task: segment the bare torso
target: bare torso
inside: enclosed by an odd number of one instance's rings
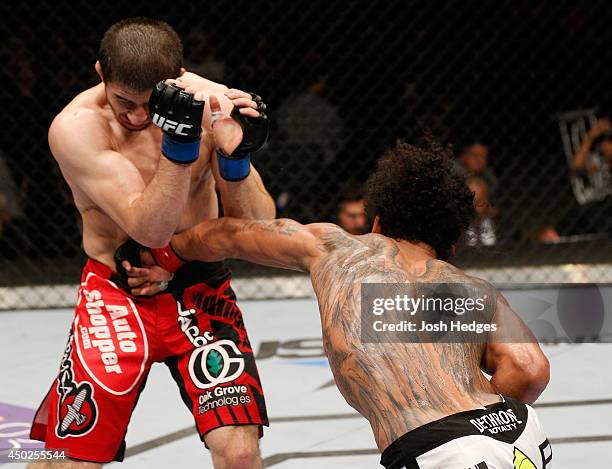
[[[116,119],[106,99],[102,83],[78,95],[60,114],[80,114],[94,113],[99,126],[96,130],[109,142],[112,150],[120,154],[131,162],[140,174],[146,186],[154,176],[161,157],[160,148],[162,136],[161,129],[151,124],[142,131],[130,131],[123,127]],[[79,181],[68,172],[62,171],[72,191],[75,203],[83,219],[83,247],[88,256],[114,268],[113,255],[117,247],[129,237],[112,218],[96,205],[86,193],[79,188]],[[205,219],[218,217],[218,203],[214,188],[215,184],[210,167],[211,139],[205,135],[200,150],[200,157],[193,167],[187,205],[181,216],[177,232],[184,230]],[[81,133],[80,137],[86,145],[90,137],[89,130]],[[55,156],[62,169],[62,159]],[[220,89],[211,89],[211,92],[219,92]]]
[[[421,425],[448,415],[499,401],[499,397],[480,369],[484,343],[361,343],[361,311],[360,296],[362,283],[436,283],[473,282],[474,280],[448,264],[437,260],[413,259],[401,252],[396,241],[377,235],[355,237],[333,230],[325,241],[326,257],[310,271],[319,302],[325,349],[338,387],[348,403],[369,420],[381,452],[400,436]]]

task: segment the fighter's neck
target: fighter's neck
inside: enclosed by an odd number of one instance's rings
[[[432,260],[437,259],[435,250],[429,245],[425,243],[405,240],[395,240],[400,250],[402,257],[413,262]]]

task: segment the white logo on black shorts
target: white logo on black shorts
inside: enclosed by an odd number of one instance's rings
[[[193,351],[190,357],[188,368],[190,376],[195,386],[201,389],[207,389],[215,386],[219,384],[229,382],[234,380],[241,375],[244,370],[245,366],[244,360],[240,351],[237,346],[233,341],[225,339],[198,348]]]

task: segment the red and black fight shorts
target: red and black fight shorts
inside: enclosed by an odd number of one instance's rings
[[[166,292],[152,297],[132,297],[113,281],[114,272],[103,264],[89,259],[84,269],[75,314],[66,348],[62,357],[58,376],[37,412],[32,427],[31,438],[46,441],[46,448],[67,448],[69,458],[102,463],[123,459],[127,426],[153,362],[165,362],[178,386],[182,399],[194,416],[196,426],[202,440],[209,431],[225,426],[244,425],[258,425],[262,436],[262,426],[268,423],[263,393],[252,350],[235,297],[230,285],[229,272],[222,264],[217,264],[189,263],[175,273],[175,278]]]

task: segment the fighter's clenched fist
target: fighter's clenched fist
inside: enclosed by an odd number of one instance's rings
[[[193,95],[174,85],[160,82],[154,87],[149,100],[149,110],[153,123],[162,129],[164,133],[162,141],[162,154],[172,162],[187,164],[194,162],[198,157],[199,153],[202,119],[204,107],[204,101],[195,99]]]
[[[223,95],[204,95],[202,90],[209,86],[207,80],[192,73],[186,72],[175,80],[167,80],[166,83],[180,88],[188,93],[192,93],[196,99],[208,101],[210,107],[205,107],[204,127],[213,134],[214,139],[217,150],[217,157],[221,178],[230,181],[241,181],[249,176],[251,169],[250,156],[262,148],[268,140],[269,132],[269,121],[265,112],[266,106],[261,97],[254,93],[249,93],[236,89],[226,90]]]
[[[247,93],[237,90],[229,90],[225,95],[231,98],[234,107],[229,117],[224,117],[216,97],[211,96],[210,103],[212,114],[212,126],[217,146],[217,154],[220,174],[227,181],[239,181],[245,179],[250,173],[251,166],[250,161],[251,154],[261,149],[267,141],[269,134],[269,122],[267,116],[264,112],[266,105],[259,96],[253,93]]]

